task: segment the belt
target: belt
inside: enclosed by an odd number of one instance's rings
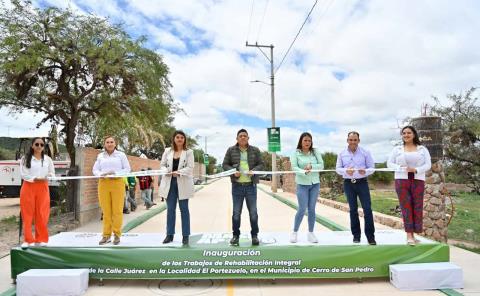
[[[367,177],[362,177],[364,178],[358,178],[344,179],[345,181],[349,180],[350,182],[354,184],[358,182],[367,181]]]
[[[253,185],[253,182],[235,182],[235,184],[237,184],[241,186],[249,186]]]

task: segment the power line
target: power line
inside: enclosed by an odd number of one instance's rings
[[[250,14],[248,29],[246,40],[250,39],[249,38],[249,36],[251,28],[252,19],[254,7],[254,4],[255,0],[252,0],[252,2]]]
[[[330,0],[330,2],[326,5],[324,5],[325,9],[324,10],[319,12],[317,17],[316,18],[316,22],[314,25],[312,22],[311,29],[305,34],[306,38],[302,38],[303,43],[300,44],[301,47],[305,42],[307,40],[312,37],[314,32],[322,21],[326,13],[335,1],[336,0]]]
[[[308,20],[317,3],[318,3],[318,0],[316,0],[309,12],[300,28],[285,54],[276,69],[275,72],[276,73],[282,65],[286,57],[293,46],[295,42],[298,37],[304,26]]]
[[[261,20],[258,32],[256,40],[258,43],[258,40],[260,36],[262,30],[265,17],[268,5],[269,4],[269,0],[267,0],[264,8],[264,12]]]

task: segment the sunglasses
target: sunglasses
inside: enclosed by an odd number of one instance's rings
[[[39,147],[44,147],[44,144],[42,143],[35,143],[34,146]]]

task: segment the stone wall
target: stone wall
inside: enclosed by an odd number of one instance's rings
[[[442,161],[440,160],[432,164],[432,169],[426,173],[424,203],[424,215],[423,219],[424,235],[437,241],[446,242],[448,237],[448,233],[446,217],[445,194],[446,189],[444,184],[445,180],[445,175],[443,169]]]

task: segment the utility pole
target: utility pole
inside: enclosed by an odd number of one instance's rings
[[[274,66],[273,51],[274,45],[260,45],[256,42],[255,44],[249,44],[247,40],[246,45],[248,47],[257,47],[262,53],[270,63],[271,69],[271,78],[270,76],[271,81],[270,85],[271,89],[271,128],[275,127],[275,107],[274,84]],[[271,183],[271,188],[272,192],[277,193],[277,176],[274,174],[272,174]],[[276,152],[272,152],[272,171],[273,173],[277,171],[276,162]],[[262,48],[270,48],[270,58],[265,54]]]

